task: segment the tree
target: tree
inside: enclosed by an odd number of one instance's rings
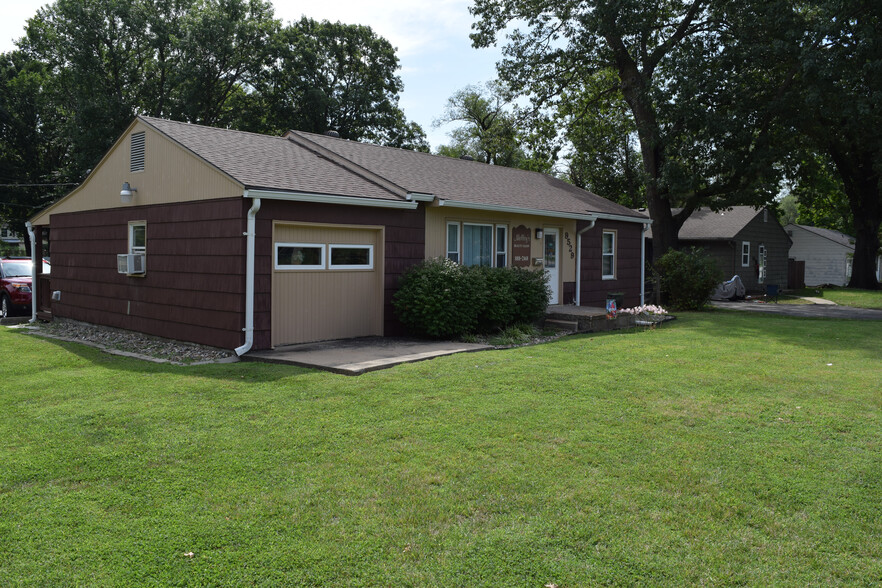
[[[547,172],[551,170],[558,148],[554,143],[555,129],[547,118],[536,115],[532,116],[511,106],[505,87],[497,81],[481,85],[471,85],[457,91],[449,98],[443,114],[434,123],[435,127],[458,122],[463,124],[449,133],[453,140],[449,145],[440,147],[437,153],[453,157],[469,156],[478,161],[490,164]]]
[[[423,131],[417,124],[407,121],[398,105],[399,94],[404,87],[396,72],[400,65],[393,46],[385,39],[376,35],[370,27],[304,19],[283,29],[275,40],[273,64],[263,75],[258,91],[263,95],[269,110],[264,128],[255,130],[278,132],[295,129],[318,133],[335,129],[342,138],[367,141],[395,146],[428,149]]]
[[[68,154],[65,143],[60,140],[64,119],[63,113],[53,105],[51,98],[53,91],[53,80],[44,64],[30,59],[19,50],[0,55],[0,185],[0,222],[8,222],[13,230],[21,235],[25,235],[25,223],[32,215],[70,187],[59,171]]]
[[[627,104],[616,87],[614,71],[604,70],[585,81],[592,88],[567,89],[567,95],[558,104],[557,118],[562,122],[565,138],[573,147],[568,156],[568,178],[574,185],[594,192],[630,208],[639,208],[645,206],[644,179],[642,174],[640,153],[636,138],[636,129]]]
[[[847,201],[856,240],[850,288],[879,289],[875,274],[876,259],[880,251],[880,227],[882,223],[882,138],[878,131],[882,124],[882,46],[879,40],[879,31],[882,27],[882,7],[877,3],[854,0],[816,0],[791,7],[789,21],[792,27],[777,38],[786,50],[775,53],[776,62],[786,64],[794,72],[792,88],[786,97],[790,102],[799,104],[799,108],[791,110],[790,120],[824,155],[820,174],[813,168],[802,169],[803,186],[807,178],[829,177],[828,205],[823,207],[816,196],[812,202],[813,210],[826,209],[835,215]]]
[[[596,102],[605,95],[620,91],[630,113],[640,149],[644,195],[653,223],[654,253],[656,257],[677,246],[677,231],[699,205],[721,210],[734,204],[765,204],[775,195],[778,176],[773,165],[773,141],[761,107],[765,97],[752,83],[761,72],[744,66],[729,52],[726,3],[713,0],[635,0],[620,2],[567,0],[553,3],[513,0],[501,3],[490,0],[476,0],[471,12],[478,18],[472,38],[476,46],[489,46],[512,22],[525,23],[529,31],[514,31],[505,50],[506,59],[499,65],[500,77],[516,91],[529,95],[535,105],[557,107],[561,100]],[[604,71],[616,72],[609,86],[596,85],[597,76]],[[682,208],[674,215],[672,207]]]

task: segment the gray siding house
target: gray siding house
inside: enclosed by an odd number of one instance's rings
[[[805,286],[817,286],[826,284],[844,286],[850,281],[855,239],[849,235],[833,230],[789,223],[785,228],[792,241],[790,257],[796,260],[805,262]],[[881,255],[877,260],[876,267],[877,280],[879,279]]]
[[[736,206],[728,210],[716,212],[707,209],[696,210],[685,222],[679,233],[680,246],[687,247],[693,246],[703,248],[715,259],[726,279],[738,274],[748,291],[763,291],[766,285],[778,285],[783,288],[787,285],[788,271],[788,257],[792,240],[778,221],[775,214],[767,208],[756,209],[749,206]]]

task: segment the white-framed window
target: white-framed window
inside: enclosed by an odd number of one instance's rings
[[[146,221],[133,221],[128,223],[128,252],[131,254],[146,254]]]
[[[602,247],[601,251],[602,257],[602,280],[615,279],[616,261],[616,231],[603,231],[602,236]]]
[[[507,267],[508,237],[507,239],[508,229],[507,225],[496,225],[495,251],[496,251],[495,267]]]
[[[325,248],[324,244],[309,243],[285,243],[277,242],[275,245],[275,269],[288,270],[320,270],[325,269]]]
[[[479,223],[448,221],[446,225],[446,258],[466,266],[506,267],[508,263],[508,226]]]
[[[458,222],[447,222],[446,241],[446,257],[454,262],[459,263],[460,261],[460,240],[459,236],[460,230],[460,226]]]
[[[373,269],[374,263],[373,245],[341,244],[329,244],[329,263],[328,268],[332,270]]]
[[[743,241],[742,244],[741,263],[742,267],[750,267],[750,242],[746,241]]]

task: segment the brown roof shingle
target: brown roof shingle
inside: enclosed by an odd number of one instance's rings
[[[143,121],[249,188],[348,196],[388,200],[405,200],[409,192],[430,194],[442,200],[462,202],[480,206],[504,207],[576,215],[603,214],[645,220],[644,215],[550,176],[539,173],[352,141],[291,130],[284,138],[183,123],[150,117],[139,117]]]

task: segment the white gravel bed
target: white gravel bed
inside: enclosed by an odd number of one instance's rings
[[[198,344],[167,339],[121,329],[97,325],[61,318],[56,318],[50,322],[40,322],[26,327],[30,333],[51,338],[81,343],[98,348],[109,353],[137,358],[150,361],[183,365],[193,365],[211,363],[237,362],[238,358],[233,351]]]

